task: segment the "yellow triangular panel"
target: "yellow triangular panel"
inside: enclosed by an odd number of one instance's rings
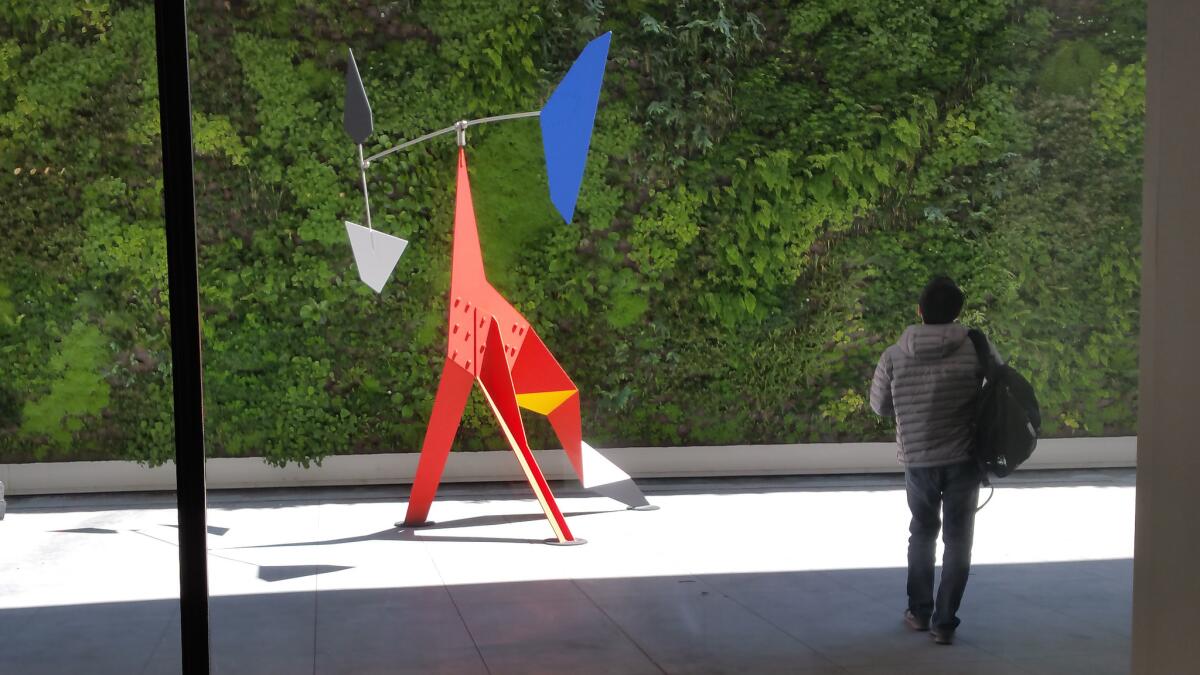
[[[521,407],[543,415],[549,415],[577,390],[570,390],[517,394],[517,403]]]

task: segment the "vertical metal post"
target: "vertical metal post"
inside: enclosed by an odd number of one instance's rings
[[[155,0],[157,58],[162,147],[173,380],[179,538],[182,670],[185,675],[209,672],[209,641],[206,533],[205,451],[204,446],[201,338],[199,316],[197,259],[186,7],[185,0]]]
[[[369,203],[368,186],[366,170],[369,165],[364,159],[363,150],[363,146],[358,143],[357,148],[362,188],[364,197],[365,211],[365,220],[367,229],[372,230],[371,216]],[[372,244],[375,242],[372,237]]]

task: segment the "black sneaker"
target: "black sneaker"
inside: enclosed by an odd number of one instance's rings
[[[952,630],[940,629],[935,627],[930,630],[931,637],[936,644],[943,645],[952,645],[954,638],[954,631]]]
[[[930,629],[930,620],[927,618],[922,618],[917,616],[910,610],[905,610],[904,617],[904,621],[909,627],[915,631],[923,632]]]

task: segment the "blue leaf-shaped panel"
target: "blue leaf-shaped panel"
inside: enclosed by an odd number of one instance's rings
[[[611,32],[598,36],[586,46],[552,94],[541,112],[540,119],[551,201],[568,224],[572,220],[584,173],[611,37]]]

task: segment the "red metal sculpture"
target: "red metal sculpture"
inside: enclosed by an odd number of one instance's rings
[[[524,409],[546,416],[584,487],[617,500],[634,509],[652,509],[630,477],[582,440],[579,391],[526,319],[488,282],[483,264],[466,160],[466,128],[475,124],[540,116],[550,175],[551,199],[569,223],[582,177],[609,36],[605,35],[590,44],[542,111],[465,121],[362,160],[362,144],[373,129],[369,106],[352,54],[347,71],[347,132],[358,142],[363,189],[366,200],[366,171],[372,161],[423,140],[455,130],[459,142],[447,351],[403,526],[416,527],[425,524],[474,381],[478,383],[553,530],[556,544],[582,543],[574,537],[529,446],[520,410]],[[362,279],[379,293],[407,242],[370,229],[369,201],[366,228],[346,222]]]

